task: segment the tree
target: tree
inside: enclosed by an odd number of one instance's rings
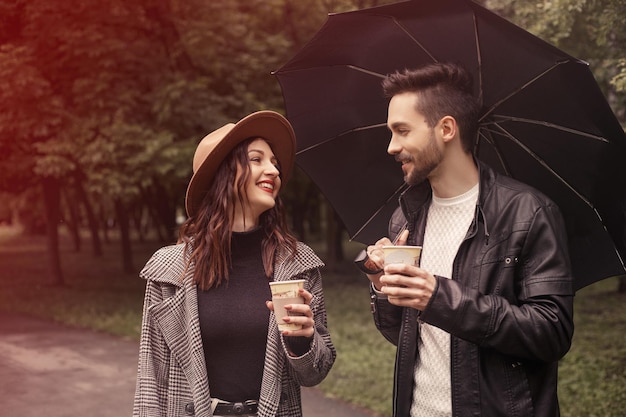
[[[175,225],[173,217],[184,201],[184,189],[191,172],[191,156],[198,140],[211,130],[261,108],[283,110],[279,85],[271,74],[291,57],[321,27],[328,13],[378,5],[386,2],[370,0],[318,0],[307,2],[292,0],[241,0],[225,2],[157,0],[0,0],[0,77],[11,82],[0,85],[0,153],[2,172],[0,190],[15,195],[39,188],[46,208],[51,258],[56,283],[63,283],[58,252],[59,195],[75,195],[82,209],[74,213],[86,216],[90,227],[94,255],[101,252],[96,211],[107,210],[106,216],[124,217],[130,209],[151,214],[164,239],[172,239]],[[124,219],[117,218],[124,241],[123,263],[128,270],[132,269],[129,229]],[[141,210],[147,203],[151,201],[150,210]]]

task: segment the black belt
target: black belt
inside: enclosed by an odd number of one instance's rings
[[[222,402],[218,403],[212,414],[219,416],[224,415],[235,415],[256,414],[258,409],[258,405],[257,401],[250,400],[243,402]]]

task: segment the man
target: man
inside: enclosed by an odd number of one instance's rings
[[[392,135],[387,151],[401,163],[405,181],[410,186],[400,199],[400,206],[390,220],[389,235],[367,248],[368,259],[363,268],[372,284],[372,301],[375,323],[380,332],[397,347],[394,394],[394,417],[441,416],[558,416],[557,383],[558,360],[569,350],[573,333],[573,297],[571,270],[563,221],[557,206],[537,190],[496,172],[473,157],[473,146],[477,133],[478,104],[474,98],[471,75],[462,67],[451,64],[433,64],[422,68],[391,75],[383,82],[384,93],[390,98],[387,123]],[[382,246],[392,244],[392,238],[396,244],[423,245],[420,267],[394,263],[383,268]]]

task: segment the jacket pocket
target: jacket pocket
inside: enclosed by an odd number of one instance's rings
[[[506,415],[512,417],[526,417],[533,416],[534,412],[529,384],[525,365],[522,361],[514,360],[503,360],[503,371],[506,383],[505,384],[506,389],[505,394],[506,401],[505,406],[507,410]]]

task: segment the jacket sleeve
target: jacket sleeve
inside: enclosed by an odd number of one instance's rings
[[[501,276],[497,277],[499,285],[514,287],[515,296],[504,297],[496,287],[487,294],[454,280],[437,277],[437,287],[429,304],[421,315],[423,321],[441,328],[455,336],[478,345],[491,348],[503,354],[524,359],[546,361],[555,361],[563,357],[570,348],[573,331],[573,295],[571,287],[571,271],[563,222],[558,208],[552,205],[540,206],[534,213],[518,251],[520,262],[514,270],[514,284],[503,282]],[[479,273],[475,269],[468,268],[458,273]],[[501,268],[498,273],[503,273]]]
[[[309,285],[309,290],[313,296],[310,307],[312,311],[315,324],[315,332],[309,348],[307,352],[299,356],[294,357],[289,354],[290,347],[288,337],[280,336],[283,344],[288,362],[293,372],[294,377],[299,384],[303,386],[313,386],[319,384],[327,375],[335,361],[336,355],[336,351],[332,343],[327,326],[327,315],[326,311],[322,285],[322,278],[319,267],[308,271],[298,278],[307,280]]]
[[[399,338],[401,329],[402,315],[403,309],[390,303],[389,302],[386,296],[382,295],[375,290],[372,284],[370,284],[370,293],[371,309],[376,327],[383,336],[391,343],[397,346],[399,342]]]

